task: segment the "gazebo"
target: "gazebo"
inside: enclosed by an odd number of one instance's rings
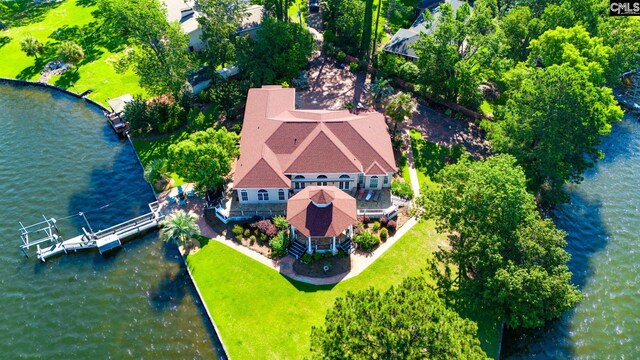
[[[314,251],[337,253],[336,238],[341,236],[352,237],[353,231],[353,225],[357,220],[356,200],[348,194],[333,186],[307,186],[288,200],[287,207],[287,219],[291,227],[291,234],[295,240],[300,235],[307,238],[307,251],[310,255]]]

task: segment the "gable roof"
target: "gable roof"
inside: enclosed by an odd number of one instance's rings
[[[375,112],[370,112],[357,115],[345,110],[341,111],[315,110],[295,110],[295,89],[283,88],[279,86],[264,86],[249,90],[240,144],[240,155],[234,175],[234,186],[242,188],[279,188],[290,187],[290,180],[284,175],[302,173],[358,173],[372,168],[375,174],[383,174],[396,171],[395,162],[387,125],[382,114]]]
[[[339,235],[357,220],[356,200],[344,192],[332,186],[325,187],[313,186],[308,186],[297,194],[290,198],[287,204],[287,220],[292,225],[301,233],[306,236],[311,236],[326,237]]]

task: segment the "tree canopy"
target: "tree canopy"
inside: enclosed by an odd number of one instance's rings
[[[510,72],[507,76],[513,84],[512,91],[507,93],[508,100],[505,105],[497,109],[495,122],[484,121],[483,125],[488,131],[488,136],[495,149],[511,154],[516,158],[528,177],[529,189],[540,196],[541,201],[552,204],[566,199],[562,187],[566,181],[581,181],[583,171],[592,166],[603,155],[597,148],[601,141],[601,136],[610,133],[611,124],[622,119],[623,114],[612,95],[611,89],[595,85],[590,79],[591,73],[567,64],[553,65],[544,69],[519,67]]]
[[[207,62],[211,69],[215,69],[234,60],[236,51],[236,39],[238,30],[244,18],[247,17],[246,6],[246,2],[242,0],[197,0],[196,3],[202,16],[198,17],[198,22],[202,31],[201,38],[207,45],[203,51]]]
[[[84,52],[81,46],[74,42],[70,41],[65,41],[60,44],[58,50],[58,55],[61,60],[66,63],[76,66],[76,70],[79,63],[84,57]]]
[[[535,327],[543,325],[547,321],[558,317],[580,299],[580,293],[570,282],[571,274],[566,265],[570,255],[562,248],[566,245],[565,233],[557,229],[550,220],[541,218],[537,211],[533,195],[527,192],[524,172],[516,163],[516,159],[509,155],[497,155],[484,161],[472,162],[467,159],[446,167],[437,175],[442,187],[434,191],[430,191],[418,200],[426,209],[425,215],[435,218],[438,231],[449,233],[450,248],[440,248],[435,255],[445,266],[433,261],[431,270],[438,280],[438,285],[448,299],[458,300],[461,305],[468,305],[496,315],[511,327]]]
[[[416,111],[417,105],[416,101],[412,97],[409,93],[400,92],[395,94],[390,97],[387,105],[385,108],[385,112],[394,123],[393,133],[395,133],[397,129],[398,124],[403,123],[406,119],[411,117],[414,111]]]
[[[190,64],[188,51],[188,36],[183,33],[179,23],[175,22],[170,24],[167,19],[165,9],[159,0],[99,0],[99,15],[105,19],[105,28],[112,33],[112,36],[124,36],[135,48],[128,60],[133,62],[135,71],[140,77],[140,83],[151,95],[160,95],[170,92],[177,100],[187,80],[187,74]],[[126,71],[126,66],[118,68]]]
[[[170,146],[168,150],[168,159],[170,168],[187,181],[197,183],[198,187],[209,188],[215,188],[223,185],[225,176],[230,172],[233,159],[239,155],[237,143],[239,138],[237,134],[228,131],[224,128],[216,129],[211,128],[204,131],[200,131],[190,134],[188,138]]]
[[[372,288],[356,292],[349,292],[343,297],[337,298],[334,306],[327,311],[324,327],[313,327],[311,337],[311,349],[314,358],[331,359],[487,359],[486,355],[480,347],[480,342],[476,337],[477,325],[469,320],[463,319],[454,311],[448,308],[433,290],[429,288],[423,278],[407,278],[400,285],[392,287],[384,293]]]
[[[44,48],[43,44],[31,35],[28,35],[20,41],[20,46],[22,51],[25,52],[27,56],[34,56],[37,60],[38,56],[44,54]]]
[[[161,231],[160,234],[161,238],[166,242],[174,242],[178,245],[185,246],[189,238],[200,234],[200,229],[197,224],[199,217],[192,211],[186,212],[183,210],[179,210],[169,215],[168,215],[166,219],[160,222]]]
[[[281,22],[276,21],[272,18],[266,17],[256,35],[260,41],[256,41],[249,37],[243,39],[237,54],[237,62],[240,68],[245,70],[254,86],[259,86],[263,84],[272,84],[284,81],[290,82],[292,78],[296,77],[299,71],[306,66],[314,45],[313,39],[310,33],[298,24]]]

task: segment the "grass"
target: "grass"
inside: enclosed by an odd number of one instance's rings
[[[433,222],[420,222],[373,264],[358,276],[335,285],[316,286],[294,281],[218,242],[210,242],[196,254],[188,257],[187,261],[205,301],[209,307],[231,358],[245,359],[249,358],[260,359],[272,358],[283,359],[299,359],[308,354],[311,326],[322,325],[325,313],[337,297],[352,291],[361,290],[371,286],[382,289],[398,283],[406,276],[419,275],[427,259],[446,238],[435,232]],[[498,333],[495,323],[483,320],[480,324],[483,346],[489,355],[495,357],[497,350]]]
[[[414,158],[419,183],[421,188],[433,189],[438,185],[432,179],[446,164],[448,160],[455,162],[464,154],[463,148],[456,146],[449,148],[441,146],[431,142],[426,141],[418,130],[411,129],[410,134],[411,146]]]
[[[308,11],[307,6],[307,0],[295,0],[289,8],[287,14],[292,23],[300,24],[300,18],[301,18],[304,25],[306,22],[306,16]],[[298,16],[298,11],[300,11],[300,17]]]
[[[388,23],[392,33],[396,32],[401,28],[406,28],[410,27],[412,23],[416,20],[417,16],[415,14],[414,9],[418,6],[418,2],[415,0],[399,0],[394,2],[394,7],[389,13],[389,19]],[[385,15],[387,12],[385,10]]]
[[[183,131],[172,135],[153,140],[147,140],[134,138],[133,143],[143,165],[146,167],[152,160],[159,159],[165,160],[168,156],[168,149],[170,145],[185,139],[189,136],[187,131]],[[174,186],[182,185],[184,181],[180,176],[175,173],[171,173],[171,177],[174,181]]]
[[[0,69],[0,77],[14,78],[35,81],[39,79],[42,70],[47,62],[56,59],[57,46],[62,41],[73,40],[83,47],[86,58],[80,62],[77,72],[73,69],[51,79],[48,82],[78,93],[89,89],[93,91],[88,97],[105,105],[107,97],[116,97],[126,93],[146,95],[138,83],[138,76],[130,70],[121,74],[117,73],[111,65],[123,49],[123,42],[121,38],[108,37],[101,27],[101,20],[95,19],[92,13],[97,9],[92,0],[69,0],[59,3],[34,5],[32,0],[18,0],[0,4],[0,16],[10,28],[0,34],[0,55],[3,65]],[[45,53],[37,59],[27,56],[20,48],[20,42],[28,33],[44,44]]]
[[[408,162],[405,154],[403,154],[399,162],[400,168],[400,172],[403,179],[407,184],[411,185],[411,179],[408,164]]]
[[[491,104],[485,99],[480,106],[480,109],[482,113],[486,116],[493,116],[493,108]]]

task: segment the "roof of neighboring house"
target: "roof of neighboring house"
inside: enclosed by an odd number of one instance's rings
[[[450,3],[455,12],[466,1],[462,0],[423,0],[420,6],[421,13],[409,29],[399,29],[388,43],[384,46],[383,50],[387,52],[393,53],[411,58],[417,59],[418,57],[412,46],[420,39],[421,33],[429,34],[437,27],[439,16],[438,6],[443,3]],[[434,18],[429,27],[423,15],[423,10],[428,10],[433,14]]]
[[[167,18],[169,22],[178,21],[186,34],[189,34],[195,31],[199,28],[199,24],[197,18],[199,14],[195,10],[194,12],[192,1],[186,2],[182,0],[163,0],[167,9]]]
[[[264,11],[264,6],[260,5],[251,5],[246,8],[247,16],[239,26],[238,32],[242,32],[249,31],[253,29],[258,28],[261,24],[263,19]]]
[[[234,175],[234,187],[243,188],[281,188],[290,187],[290,180],[284,175],[304,173],[354,173],[365,172],[369,175],[385,175],[396,170],[395,162],[388,128],[383,115],[377,112],[367,112],[360,114],[353,114],[346,110],[339,111],[317,110],[295,110],[295,89],[278,86],[264,86],[249,90],[240,144],[240,157],[237,163]]]
[[[287,220],[292,225],[301,233],[306,236],[319,236],[326,237],[339,235],[357,220],[356,200],[349,195],[333,186],[319,187],[321,186],[308,186],[289,199],[287,206]]]

